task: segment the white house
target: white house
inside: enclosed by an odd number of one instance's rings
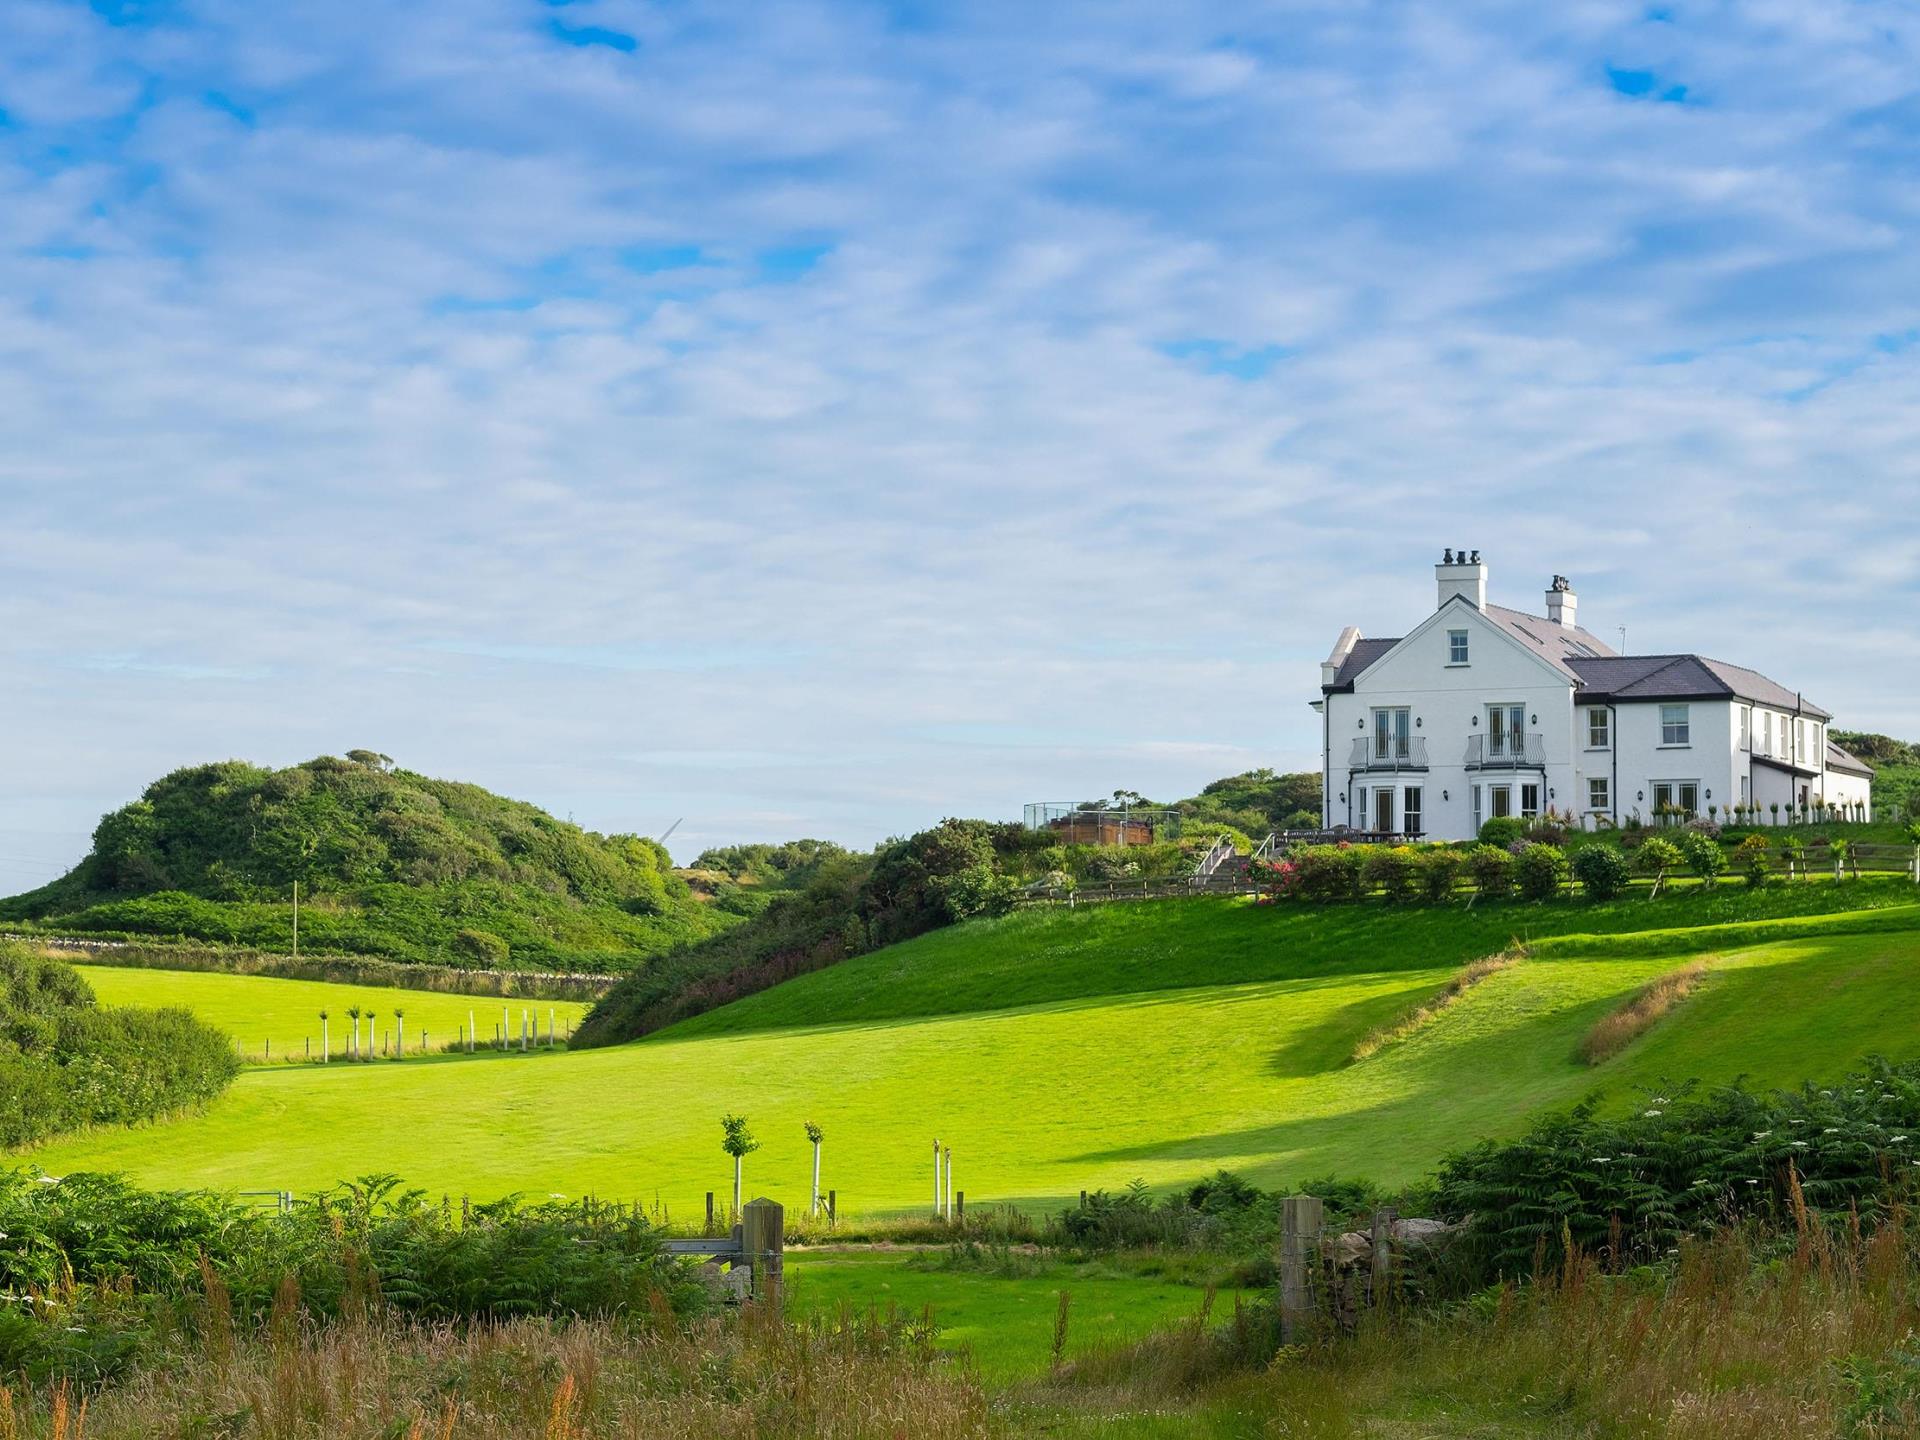
[[[1440,839],[1472,838],[1487,817],[1536,815],[1548,807],[1590,825],[1653,817],[1662,803],[1700,814],[1744,804],[1768,806],[1866,804],[1872,770],[1828,740],[1829,712],[1755,671],[1693,654],[1621,655],[1576,622],[1577,598],[1565,577],[1553,576],[1542,617],[1487,603],[1487,568],[1477,552],[1449,551],[1436,567],[1438,608],[1401,638],[1369,640],[1348,626],[1321,668],[1324,824]]]

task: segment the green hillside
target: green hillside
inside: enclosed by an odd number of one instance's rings
[[[93,1136],[31,1152],[52,1171],[105,1167],[154,1184],[308,1189],[373,1169],[394,1169],[427,1188],[487,1195],[516,1190],[660,1199],[683,1216],[728,1183],[717,1117],[743,1110],[765,1146],[748,1158],[748,1190],[789,1198],[806,1194],[809,1119],[827,1130],[825,1179],[855,1211],[909,1209],[923,1202],[931,1138],[954,1147],[956,1183],[974,1200],[1040,1200],[1134,1180],[1167,1187],[1226,1166],[1272,1186],[1332,1173],[1406,1182],[1466,1141],[1516,1133],[1534,1112],[1573,1103],[1598,1087],[1618,1106],[1691,1077],[1773,1084],[1838,1073],[1864,1055],[1920,1056],[1920,1016],[1887,1001],[1920,980],[1920,912],[1909,882],[1806,885],[1619,906],[1452,907],[1431,917],[1375,907],[1284,908],[1213,899],[975,921],[817,972],[632,1045],[564,1054],[345,1068],[251,1070],[205,1114],[134,1133]],[[1585,1033],[1653,978],[1698,952],[1710,957],[1707,982],[1649,1033],[1597,1067],[1576,1055]],[[1571,933],[1473,988],[1411,1037],[1352,1064],[1355,1042],[1438,990],[1467,956],[1552,927]],[[400,1117],[410,1122],[403,1147],[386,1143]]]
[[[293,943],[293,886],[300,885],[300,947],[480,968],[613,971],[723,928],[732,918],[693,900],[657,842],[634,835],[599,836],[483,789],[393,769],[385,757],[357,751],[275,770],[235,761],[184,768],[157,781],[137,800],[101,819],[89,854],[67,875],[38,890],[0,902],[0,919],[64,933],[161,936],[285,951]]]

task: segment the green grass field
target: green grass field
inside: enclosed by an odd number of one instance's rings
[[[351,1025],[347,1010],[354,1005],[377,1016],[379,1038],[390,1042],[395,1028],[395,1008],[404,1009],[407,1051],[413,1054],[423,1042],[437,1051],[472,1022],[482,1043],[492,1040],[506,1012],[509,1032],[517,1041],[523,1011],[538,1023],[543,1039],[552,1023],[563,1039],[588,1007],[578,1002],[531,1001],[262,977],[84,964],[78,970],[104,1006],[183,1007],[231,1035],[248,1059],[294,1059],[323,1053],[323,1026],[318,1012],[327,1009],[333,1054],[344,1054]]]
[[[1198,1316],[1208,1302],[1204,1288],[1167,1279],[1119,1271],[1105,1264],[1034,1259],[1022,1273],[1009,1275],[941,1266],[939,1251],[789,1251],[785,1270],[791,1302],[802,1314],[896,1310],[909,1316],[933,1309],[939,1349],[967,1354],[983,1378],[995,1384],[1032,1378],[1049,1367],[1061,1292],[1069,1294],[1067,1335],[1063,1355],[1069,1361],[1099,1347],[1120,1345],[1174,1322]],[[1229,1314],[1235,1298],[1231,1292],[1214,1296],[1211,1315]]]
[[[632,1045],[595,1051],[369,1068],[280,1066],[250,1071],[206,1113],[140,1130],[91,1134],[29,1152],[51,1171],[110,1168],[154,1184],[311,1190],[354,1175],[392,1170],[431,1190],[487,1196],[512,1191],[659,1200],[684,1217],[731,1180],[718,1144],[721,1112],[745,1112],[765,1147],[747,1159],[747,1191],[801,1203],[809,1180],[805,1120],[827,1128],[824,1180],[856,1214],[908,1210],[931,1198],[930,1140],[953,1146],[956,1185],[973,1201],[1045,1202],[1137,1178],[1166,1187],[1226,1166],[1271,1186],[1336,1173],[1404,1182],[1462,1143],[1515,1132],[1539,1108],[1569,1105],[1599,1087],[1618,1105],[1691,1077],[1773,1084],[1839,1073],[1865,1054],[1920,1055],[1920,1015],[1898,1001],[1920,977],[1920,930],[1847,931],[1920,923],[1915,910],[1821,916],[1729,931],[1743,947],[1716,959],[1708,985],[1650,1034],[1599,1068],[1573,1058],[1583,1032],[1637,987],[1712,941],[1680,929],[1639,951],[1616,937],[1564,941],[1476,987],[1425,1031],[1355,1066],[1345,1062],[1357,1037],[1434,991],[1465,957],[1499,947],[1520,927],[1579,933],[1609,907],[1506,907],[1490,911],[1278,910],[1238,902],[1192,901],[1018,917],[947,931],[820,972]],[[1731,889],[1725,900],[1639,903],[1643,926],[1750,917]],[[1912,902],[1913,887],[1860,885],[1859,898]],[[1808,899],[1851,887],[1804,886]]]

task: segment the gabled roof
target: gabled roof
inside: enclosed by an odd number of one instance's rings
[[[1641,656],[1606,655],[1572,659],[1567,662],[1580,681],[1576,702],[1616,701],[1627,702],[1665,700],[1734,698],[1823,720],[1832,719],[1829,713],[1756,671],[1692,654]]]
[[[1845,772],[1871,778],[1875,773],[1873,768],[1838,745],[1829,740],[1826,746],[1826,769]]]
[[[1611,656],[1615,653],[1601,640],[1584,629],[1563,627],[1548,619],[1490,604],[1481,614],[1578,686],[1582,679],[1570,666],[1572,660],[1584,657]],[[1351,690],[1357,677],[1402,641],[1402,637],[1357,640],[1344,659],[1326,693]],[[1473,608],[1470,600],[1448,601]]]
[[[1355,678],[1399,643],[1399,637],[1389,638],[1358,639],[1343,661],[1329,690],[1351,690]]]

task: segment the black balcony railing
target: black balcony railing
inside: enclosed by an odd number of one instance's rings
[[[1546,765],[1544,742],[1541,734],[1513,732],[1504,734],[1471,736],[1468,741],[1465,763],[1467,769],[1488,770],[1542,768]]]
[[[1429,768],[1426,738],[1418,736],[1382,735],[1375,734],[1356,738],[1350,762],[1350,771],[1384,772],[1424,771]]]

